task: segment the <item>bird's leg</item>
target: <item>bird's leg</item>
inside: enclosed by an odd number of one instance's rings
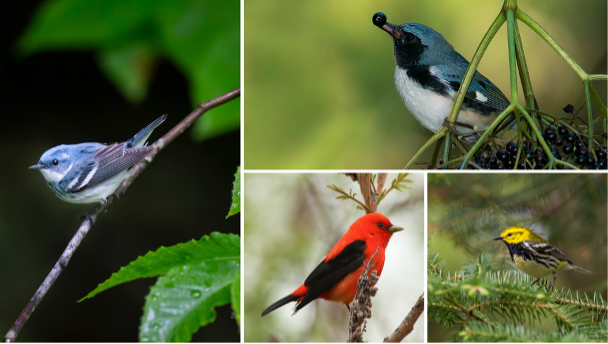
[[[553,290],[557,275],[557,274],[555,271],[553,274],[554,279],[552,284],[551,287],[550,292],[554,291]]]
[[[91,214],[93,213],[96,208],[93,208],[91,209],[79,217],[84,220],[84,219],[88,219],[91,223],[93,226],[95,223],[95,221]]]
[[[443,122],[443,127],[447,128],[450,132],[452,135],[457,136],[457,132],[455,126],[456,123],[454,122],[449,121],[449,119],[450,118],[446,117]]]
[[[539,282],[540,278],[538,278],[532,283],[531,287],[532,286],[538,282]]]

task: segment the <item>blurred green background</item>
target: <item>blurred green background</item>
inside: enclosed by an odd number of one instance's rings
[[[447,262],[444,272],[454,272],[478,257],[481,252],[492,252],[502,264],[501,269],[513,270],[509,253],[504,243],[491,240],[509,226],[520,225],[528,227],[559,249],[576,265],[594,271],[596,275],[586,276],[573,271],[558,272],[555,288],[568,288],[592,296],[594,292],[599,292],[605,300],[607,296],[607,174],[429,174],[428,199],[428,246]],[[429,326],[428,342],[445,342],[453,331],[446,333],[447,327],[431,322]],[[536,329],[553,330],[546,324],[537,324]]]
[[[245,2],[245,85],[246,91],[244,129],[245,169],[293,168],[297,169],[332,168],[403,168],[412,156],[433,134],[421,126],[408,112],[395,89],[393,79],[395,65],[392,38],[372,24],[372,14],[383,11],[391,23],[417,22],[432,27],[444,36],[467,60],[471,59],[480,41],[501,8],[502,0],[445,1],[441,0],[413,1],[311,1],[250,0]],[[589,73],[606,73],[607,29],[605,0],[571,1],[564,0],[548,1],[519,0],[519,7],[534,19]],[[519,24],[534,91],[542,110],[558,115],[565,115],[561,109],[570,102],[577,109],[584,104],[584,91],[580,79],[560,57],[525,25]],[[496,84],[505,94],[509,94],[508,52],[504,25],[486,52],[478,70]],[[606,82],[594,82],[595,87],[606,103]],[[430,161],[432,150],[421,157],[419,161]]]
[[[40,172],[27,169],[48,149],[56,145],[86,142],[117,142],[126,140],[164,113],[169,117],[150,137],[151,143],[167,132],[191,112],[195,104],[239,87],[239,1],[214,2],[210,1],[89,1],[55,0],[51,1],[1,1],[0,10],[6,19],[0,22],[0,158],[5,163],[0,171],[0,315],[0,336],[4,336],[66,247],[81,222],[80,215],[95,205],[74,205],[59,200],[47,186]],[[25,342],[136,342],[145,298],[156,279],[141,279],[109,290],[90,300],[76,302],[122,267],[151,250],[199,238],[214,231],[240,234],[239,216],[225,218],[230,208],[232,184],[240,159],[240,132],[236,128],[209,136],[201,135],[199,123],[195,129],[186,131],[157,155],[153,162],[98,221],[84,240],[67,267],[25,325],[17,340]],[[135,89],[136,100],[121,87],[126,85],[108,75],[103,63],[123,55],[108,52],[105,48],[118,45],[132,51],[152,49],[151,55],[133,53],[134,59],[116,63],[113,67],[142,68]],[[196,332],[193,341],[239,342],[239,327],[233,318],[230,304],[217,309],[217,320]],[[215,54],[234,68],[215,63],[196,70],[194,61],[188,66],[181,58],[192,53],[203,63]],[[195,72],[206,78],[206,95],[197,85]],[[225,106],[233,111],[239,119],[238,98]],[[226,77],[219,83],[212,80]],[[209,66],[217,69],[207,73]]]
[[[364,215],[364,211],[355,209],[353,200],[341,201],[334,199],[339,195],[324,186],[333,183],[347,191],[351,190],[359,194],[359,185],[343,174],[268,174],[245,173],[244,194],[245,209],[244,218],[244,274],[244,337],[246,342],[284,341],[289,342],[344,342],[348,335],[348,309],[343,305],[323,300],[315,300],[292,317],[294,303],[288,304],[261,318],[262,311],[272,303],[290,293],[302,284],[307,276],[348,229],[355,220]],[[413,174],[407,177],[415,183],[407,185],[414,187],[404,192],[392,191],[380,204],[378,210],[389,218],[394,225],[403,226],[405,230],[394,235],[386,251],[386,260],[382,275],[378,284],[378,294],[373,298],[372,318],[368,320],[364,341],[379,342],[393,332],[410,310],[424,290],[424,236],[423,225],[424,177],[420,174]],[[427,313],[423,313],[416,324],[414,330],[405,340],[409,342],[422,342]],[[387,185],[397,175],[388,174]]]

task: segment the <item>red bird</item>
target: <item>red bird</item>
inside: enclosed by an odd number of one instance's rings
[[[385,250],[393,233],[404,229],[394,226],[385,216],[379,213],[371,213],[363,216],[353,223],[346,234],[341,238],[321,262],[310,274],[301,286],[290,294],[269,306],[261,315],[264,316],[282,306],[293,301],[297,302],[294,314],[315,299],[322,299],[342,303],[348,306],[352,301],[356,292],[358,279],[362,272],[364,263],[368,263],[378,248],[378,253],[372,261],[376,263],[370,271],[376,270],[378,278],[381,274],[383,269],[385,257]]]

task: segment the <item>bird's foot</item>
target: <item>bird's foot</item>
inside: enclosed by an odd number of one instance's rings
[[[91,223],[93,226],[95,223],[95,219],[92,215],[92,214],[96,208],[94,208],[88,211],[84,214],[79,217],[83,220],[88,219]]]
[[[445,117],[443,123],[443,127],[447,128],[450,132],[452,135],[457,136],[457,133],[455,125],[456,125],[456,122],[453,122],[449,121],[448,117]]]

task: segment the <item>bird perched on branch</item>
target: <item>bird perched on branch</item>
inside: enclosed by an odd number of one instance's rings
[[[302,285],[290,294],[274,303],[262,312],[262,317],[290,302],[296,302],[294,314],[314,300],[323,299],[349,305],[352,301],[357,289],[357,283],[365,265],[369,262],[370,258],[378,251],[372,261],[373,267],[369,269],[368,276],[375,270],[378,277],[382,274],[385,257],[385,250],[393,233],[404,229],[394,225],[383,215],[379,213],[369,213],[356,220],[345,234],[306,279]]]
[[[431,28],[421,24],[411,23],[396,25],[387,22],[386,15],[380,12],[373,15],[373,23],[393,37],[396,66],[394,77],[395,85],[406,107],[423,126],[433,132],[437,132],[444,126],[444,122],[449,116],[456,96],[470,63],[440,34]],[[456,121],[455,129],[460,136],[475,134],[475,130],[485,130],[510,104],[509,100],[492,82],[476,71],[468,89]]]
[[[48,185],[60,199],[72,203],[105,203],[108,196],[114,193],[120,185],[129,175],[129,170],[135,165],[147,157],[155,148],[151,146],[146,146],[146,141],[154,129],[168,117],[164,114],[142,130],[126,142],[110,144],[92,143],[85,143],[69,145],[60,145],[46,151],[41,157],[37,164],[29,167],[31,169],[38,169],[46,180]]]
[[[565,256],[560,250],[552,246],[542,238],[526,227],[518,226],[513,226],[504,230],[501,235],[492,239],[495,240],[502,240],[508,249],[514,264],[518,269],[526,274],[536,278],[532,285],[538,282],[542,277],[553,274],[553,282],[550,287],[552,292],[555,283],[558,271],[572,269],[578,272],[589,275],[594,274],[593,272],[575,265],[569,260]]]

